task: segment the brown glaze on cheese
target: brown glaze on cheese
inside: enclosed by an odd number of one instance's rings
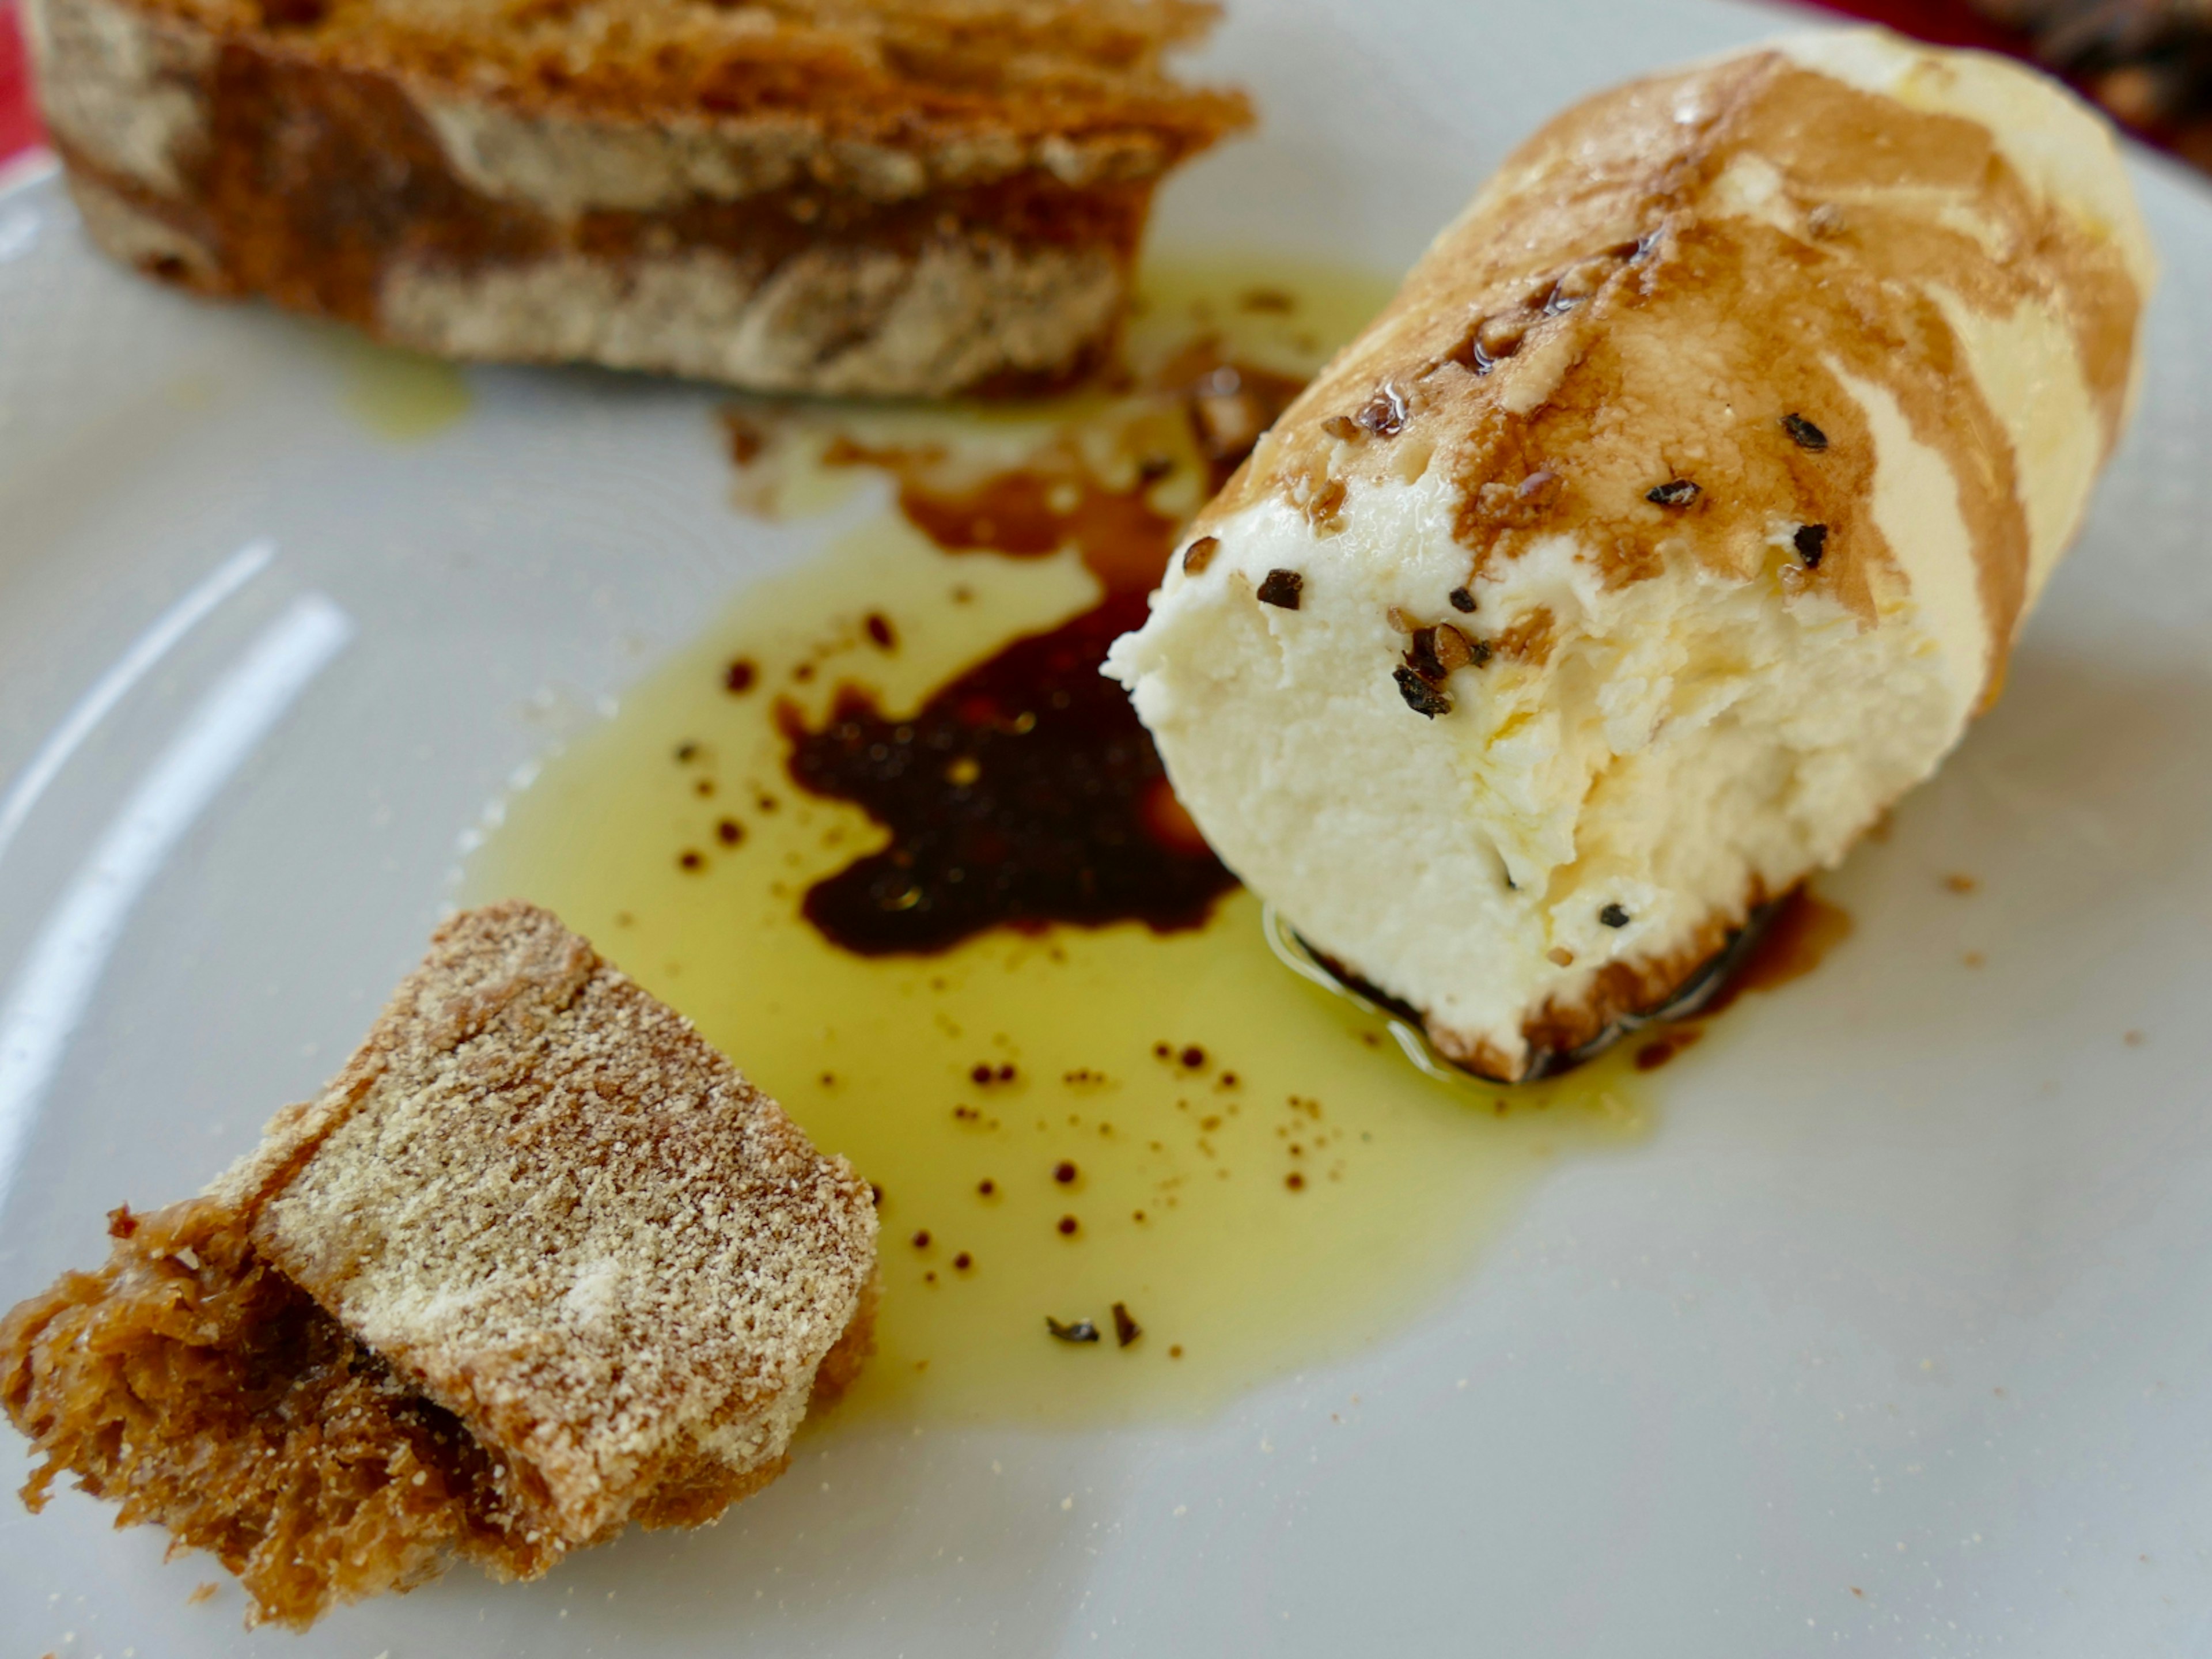
[[[1844,375],[1879,385],[1897,398],[1917,440],[1941,454],[1955,477],[1993,644],[1984,679],[1992,686],[2027,599],[2030,539],[2011,447],[1930,288],[1994,316],[2039,300],[2067,318],[2108,451],[2124,414],[2142,295],[2120,252],[2032,191],[1979,123],[1911,108],[1763,52],[1647,81],[1571,110],[1537,135],[1414,269],[1389,311],[1318,379],[1200,522],[1203,531],[1273,492],[1328,528],[1352,489],[1443,469],[1462,496],[1455,533],[1468,550],[1470,582],[1550,535],[1572,532],[1617,586],[1656,574],[1670,552],[1740,580],[1791,559],[1790,531],[1822,526],[1788,580],[1833,596],[1870,625],[1904,576],[1871,513],[1874,442]],[[1745,161],[1771,168],[1780,182],[1771,223],[1728,202],[1724,174]],[[1996,246],[1928,209],[1938,198],[1968,206]],[[1381,394],[1405,410],[1389,436],[1358,420]],[[1794,414],[1826,435],[1826,448],[1808,448],[1784,422]],[[1651,501],[1653,489],[1684,480],[1698,487],[1686,503]],[[1900,206],[1900,187],[1929,193]]]

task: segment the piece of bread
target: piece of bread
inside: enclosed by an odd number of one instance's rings
[[[251,1618],[305,1626],[335,1601],[422,1583],[459,1556],[505,1577],[535,1577],[571,1548],[607,1538],[626,1524],[697,1524],[775,1477],[809,1403],[840,1391],[866,1353],[873,1306],[875,1218],[870,1190],[842,1159],[822,1157],[784,1114],[693,1030],[542,911],[509,902],[448,922],[353,1059],[319,1098],[278,1114],[258,1147],[199,1197],[147,1217],[115,1212],[112,1261],[100,1274],[70,1274],[0,1323],[0,1400],[45,1459],[24,1492],[33,1509],[59,1472],[124,1507],[118,1524],[153,1520],[239,1572],[253,1600]]]
[[[1811,33],[1613,89],[1567,111],[1519,149],[1413,270],[1396,299],[1291,407],[1195,524],[1143,628],[1110,655],[1206,841],[1325,957],[1419,1018],[1440,1051],[1487,1076],[1514,1080],[1575,1061],[1630,1018],[1668,1002],[1761,904],[1838,859],[1901,793],[1931,773],[1999,688],[2013,640],[2081,520],[2129,408],[2154,260],[2110,129],[2061,87],[2006,60],[1917,46],[1874,30]]]
[[[1164,53],[1205,30],[1213,9],[1194,0],[30,0],[29,30],[46,122],[92,237],[118,259],[210,294],[249,294],[356,324],[391,343],[458,358],[592,362],[781,391],[905,397],[1043,387],[1079,374],[1111,339],[1154,187],[1170,167],[1249,120],[1240,96],[1182,88],[1162,70]]]

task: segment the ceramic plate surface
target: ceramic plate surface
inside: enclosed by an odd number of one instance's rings
[[[2165,264],[2141,416],[2014,660],[2006,697],[1946,769],[1825,887],[1857,926],[1816,975],[1747,1004],[1661,1079],[1654,1133],[1634,1147],[1562,1163],[1443,1304],[1382,1346],[1252,1392],[1202,1422],[1108,1431],[860,1429],[811,1442],[795,1474],[701,1534],[631,1538],[519,1589],[469,1575],[333,1616],[308,1637],[240,1632],[236,1589],[187,1607],[193,1583],[222,1575],[72,1492],[36,1519],[0,1504],[0,1645],[9,1655],[945,1655],[2181,1654],[2212,1650],[2212,192],[2149,159],[2136,173]],[[248,1145],[270,1108],[312,1092],[348,1048],[452,895],[459,838],[516,774],[690,637],[746,580],[805,559],[828,531],[738,519],[708,390],[586,373],[472,370],[466,418],[403,441],[362,418],[362,365],[334,336],[257,308],[200,306],[112,270],[88,252],[58,182],[33,178],[0,194],[0,1304],[100,1256],[102,1212],[187,1192]],[[1256,91],[1264,131],[1195,167],[1167,192],[1155,241],[1171,250],[1331,256],[1401,269],[1516,139],[1566,100],[1631,74],[1771,32],[1776,14],[1659,0],[1237,0],[1206,65]],[[0,1481],[28,1469],[6,1435]]]

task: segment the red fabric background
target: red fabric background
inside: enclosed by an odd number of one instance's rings
[[[26,59],[13,0],[0,0],[0,162],[37,142],[40,134],[32,110]]]
[[[1974,16],[1964,0],[1851,0],[1847,3],[1820,8],[1869,18],[1936,42],[2008,48],[2017,45],[2013,37]],[[18,25],[17,0],[0,0],[0,161],[35,143],[40,137],[29,93],[27,67]]]
[[[1975,46],[2025,55],[2021,37],[1981,17],[1963,0],[1849,0],[1844,3],[1820,4],[1815,9],[1838,12],[1884,24],[1897,30],[1940,45]]]

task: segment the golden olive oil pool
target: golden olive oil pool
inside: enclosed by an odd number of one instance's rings
[[[818,724],[839,685],[863,686],[885,710],[906,709],[1018,635],[1055,626],[1097,601],[1099,582],[1073,551],[1042,558],[942,551],[890,512],[792,574],[748,586],[714,626],[623,696],[617,714],[553,757],[503,808],[464,876],[468,902],[521,896],[550,908],[729,1054],[828,1151],[845,1155],[878,1189],[884,1293],[875,1357],[837,1417],[1092,1423],[1206,1412],[1264,1380],[1384,1340],[1444,1299],[1542,1171],[1563,1156],[1632,1142],[1644,1128],[1644,1083],[1622,1056],[1550,1084],[1504,1091],[1424,1078],[1401,1055],[1381,1021],[1293,976],[1269,951],[1255,897],[1233,892],[1198,929],[1159,934],[1139,924],[988,933],[937,956],[860,957],[827,943],[799,914],[806,889],[884,841],[860,811],[799,792],[788,777],[778,705]],[[1374,282],[1247,267],[1157,278],[1138,327],[1273,330],[1250,349],[1317,361],[1383,297]],[[1000,425],[1003,415],[929,416]]]

